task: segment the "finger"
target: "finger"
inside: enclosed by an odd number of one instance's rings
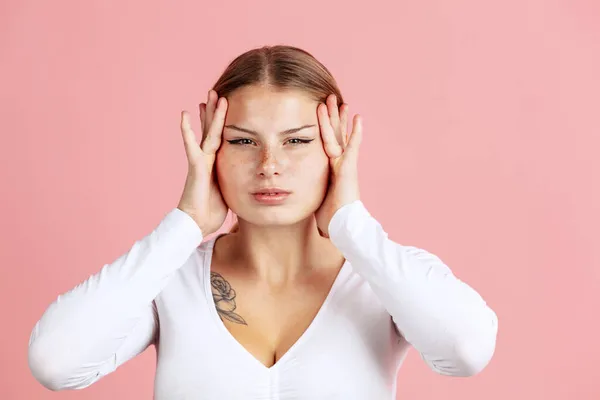
[[[333,94],[327,97],[326,102],[332,127],[336,133],[338,132],[340,120],[339,118],[339,114],[337,102],[337,97]]]
[[[332,94],[327,99],[327,106],[332,127],[339,144],[343,149],[343,140],[340,129],[340,120],[339,107],[337,101],[337,97]]]
[[[206,128],[205,122],[206,116],[206,104],[204,103],[200,103],[199,106],[199,113],[201,124],[201,129],[203,134],[203,138],[205,136]]]
[[[218,101],[216,107],[213,118],[212,123],[208,128],[207,134],[202,143],[202,151],[206,154],[215,154],[219,148],[221,144],[222,133],[227,109],[227,101],[225,97],[221,97]]]
[[[349,108],[347,104],[343,104],[340,108],[340,132],[342,139],[342,147],[345,149],[348,143],[348,123],[347,119],[348,115],[348,108]]]
[[[320,129],[323,142],[326,153],[330,158],[335,158],[339,157],[342,153],[342,149],[336,137],[330,122],[327,106],[321,102],[318,107],[318,116]]]
[[[182,111],[181,116],[181,121],[180,126],[187,158],[188,158],[188,162],[193,163],[197,158],[200,152],[200,148],[196,139],[196,137],[191,127],[190,119],[189,115],[186,111]]]
[[[362,117],[358,114],[354,116],[353,123],[353,128],[351,134],[349,138],[347,147],[344,153],[352,157],[357,158],[359,149],[362,139]]]
[[[206,118],[205,125],[207,130],[210,128],[214,115],[218,98],[217,92],[211,89],[208,93],[206,107]]]

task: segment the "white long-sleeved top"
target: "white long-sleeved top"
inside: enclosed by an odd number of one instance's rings
[[[456,277],[438,257],[422,249],[394,243],[358,199],[339,209],[332,218],[329,228],[330,238],[346,259],[325,301],[307,330],[273,367],[267,368],[236,341],[219,318],[212,296],[210,277],[211,258],[215,239],[204,241],[201,230],[189,215],[176,208],[170,211],[150,234],[135,243],[130,250],[74,288],[58,297],[47,309],[34,327],[29,341],[29,366],[36,379],[50,390],[80,389],[91,385],[152,345],[157,347],[157,366],[154,388],[154,400],[193,399],[394,399],[396,391],[396,376],[409,348],[414,347],[433,370],[443,375],[470,376],[485,368],[494,353],[497,331],[497,316],[476,291]]]

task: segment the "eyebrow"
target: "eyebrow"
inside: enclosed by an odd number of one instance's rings
[[[281,135],[287,135],[292,134],[304,129],[311,128],[317,126],[314,124],[310,125],[305,125],[297,128],[293,128],[280,132]],[[227,125],[223,128],[228,128],[243,132],[254,135],[258,135],[258,133],[254,131],[236,126],[237,125]]]

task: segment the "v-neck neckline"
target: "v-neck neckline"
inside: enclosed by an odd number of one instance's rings
[[[285,353],[272,366],[268,367],[258,359],[239,342],[227,328],[219,316],[212,296],[211,281],[210,275],[215,243],[219,237],[226,235],[226,233],[222,233],[209,240],[206,244],[205,253],[203,259],[203,272],[205,297],[209,307],[209,312],[217,326],[234,346],[238,348],[245,358],[249,358],[263,370],[269,372],[275,371],[282,364],[296,352],[303,342],[307,341],[320,322],[323,318],[331,300],[337,290],[349,267],[348,260],[345,260],[336,277],[325,299],[307,328]]]

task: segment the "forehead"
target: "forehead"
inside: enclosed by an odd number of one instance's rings
[[[235,91],[228,98],[228,107],[226,119],[227,124],[239,124],[243,123],[245,128],[252,129],[258,129],[262,127],[269,127],[275,129],[286,129],[293,128],[295,124],[315,122],[318,118],[316,113],[318,102],[312,98],[304,91],[291,89],[279,90],[265,86],[246,86]]]

